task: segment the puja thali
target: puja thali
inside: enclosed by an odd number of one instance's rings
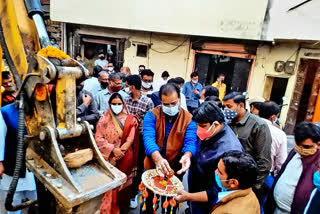
[[[177,194],[177,192],[184,189],[182,182],[174,175],[173,176],[169,178],[165,178],[159,175],[156,169],[151,169],[146,171],[145,171],[142,176],[142,183],[150,190],[155,194],[157,195],[169,197],[175,197]]]

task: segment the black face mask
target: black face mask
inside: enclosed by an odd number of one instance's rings
[[[100,82],[102,88],[105,89],[108,87],[108,82]]]
[[[98,57],[102,60],[104,60],[106,58],[103,56]]]
[[[221,80],[221,83],[224,83],[224,80]]]

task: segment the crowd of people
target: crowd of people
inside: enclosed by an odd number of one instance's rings
[[[164,71],[159,80],[154,81],[154,73],[143,65],[138,68],[139,74],[132,75],[129,67],[124,67],[116,71],[113,64],[105,59],[104,53],[99,53],[99,58],[95,62],[92,77],[77,83],[77,121],[87,121],[94,126],[95,141],[104,158],[127,175],[127,182],[120,187],[106,193],[103,198],[100,210],[100,214],[128,213],[130,208],[135,208],[139,205],[138,198],[138,186],[141,181],[141,175],[146,170],[154,168],[161,174],[167,176],[172,169],[180,180],[188,170],[188,191],[180,191],[174,199],[179,203],[188,201],[189,207],[186,212],[198,214],[203,213],[246,213],[250,214],[267,213],[283,214],[288,213],[303,213],[307,214],[320,212],[320,127],[307,121],[297,125],[295,131],[295,148],[291,151],[287,151],[287,138],[285,133],[275,125],[280,113],[280,106],[273,101],[253,100],[248,111],[246,104],[248,99],[243,93],[237,92],[226,93],[225,77],[222,73],[212,85],[204,86],[198,81],[200,75],[194,71],[190,76],[191,80],[187,83],[182,77],[170,78],[169,71]],[[0,110],[0,175],[0,195],[6,194],[5,182],[9,182],[13,165],[10,161],[14,157],[13,146],[6,146],[14,139],[17,122],[11,116],[17,113],[14,103],[15,92],[10,73],[2,71],[2,84],[5,88],[3,99],[4,106]],[[16,200],[22,200],[35,190],[34,183],[26,181],[25,189],[17,189],[23,194]],[[152,196],[148,196],[145,209],[140,210],[144,213],[153,213]],[[30,178],[28,170],[21,178]],[[32,198],[37,196],[33,193]]]

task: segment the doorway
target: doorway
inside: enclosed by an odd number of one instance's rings
[[[300,64],[298,69],[296,85],[294,90],[292,99],[289,108],[285,129],[286,133],[292,134],[294,131],[294,127],[299,123],[303,121],[307,121],[311,122],[314,115],[314,111],[316,103],[316,99],[318,94],[320,82],[319,83],[320,73],[320,60],[314,59],[301,59]]]
[[[250,72],[252,65],[252,59],[234,57],[230,56],[214,54],[204,53],[196,53],[195,58],[196,62],[195,63],[195,69],[199,74],[199,82],[205,85],[210,85],[216,81],[217,77],[221,74],[225,74],[226,94],[232,91],[245,92],[247,89],[247,85]]]
[[[278,105],[282,105],[283,103],[283,98],[285,95],[286,90],[288,82],[288,78],[284,78],[269,76],[267,76],[266,79],[265,84],[263,97],[267,100],[273,101],[277,103]]]
[[[104,54],[105,52],[106,59],[114,64],[116,70],[120,70],[123,64],[124,44],[125,40],[121,39],[111,38],[107,37],[103,37],[88,35],[81,35],[81,39],[80,44],[81,48],[81,52],[85,62],[86,62],[87,68],[88,70],[92,70],[94,66],[94,62],[97,58],[98,53],[102,51]]]

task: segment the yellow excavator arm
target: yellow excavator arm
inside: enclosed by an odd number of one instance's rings
[[[89,71],[76,61],[70,58],[61,51],[51,47],[43,19],[43,14],[39,0],[1,0],[0,9],[0,44],[19,91],[16,102],[19,109],[19,121],[17,157],[24,157],[23,144],[28,145],[26,159],[18,161],[16,168],[22,167],[20,162],[25,162],[27,166],[34,174],[37,179],[53,194],[62,213],[77,213],[73,210],[82,210],[78,207],[93,207],[87,203],[100,202],[99,198],[104,192],[122,185],[126,180],[126,175],[105,161],[98,149],[93,137],[92,126],[85,122],[77,123],[76,118],[76,80],[83,79],[89,75]],[[13,194],[18,181],[18,172],[13,177],[6,203],[6,207],[9,211],[23,208],[35,202],[29,202],[16,206],[12,205]],[[75,167],[67,164],[65,157],[82,152],[87,156],[86,161]],[[54,85],[53,91],[49,93],[48,84]],[[24,126],[26,126],[28,136],[23,135]],[[90,213],[93,211],[83,212],[84,213]]]

